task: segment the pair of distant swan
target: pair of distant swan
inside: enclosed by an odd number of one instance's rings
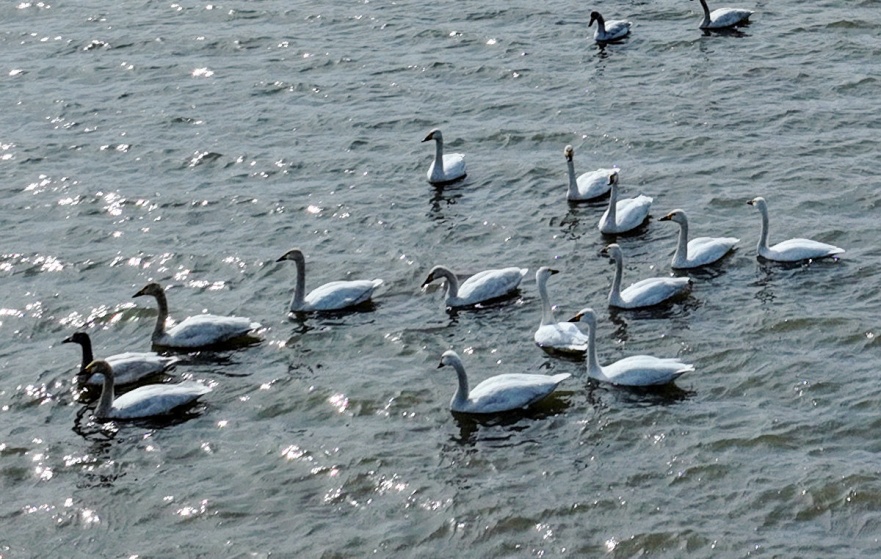
[[[724,29],[747,23],[750,17],[754,12],[749,10],[732,8],[719,8],[710,13],[706,0],[700,0],[704,16],[698,28],[703,29]],[[599,43],[604,43],[618,40],[623,38],[629,34],[632,25],[631,21],[615,20],[605,21],[602,15],[593,10],[590,15],[589,28],[596,21],[598,26],[594,33],[594,40]]]

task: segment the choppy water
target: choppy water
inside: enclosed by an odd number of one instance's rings
[[[270,2],[5,3],[0,9],[0,231],[0,334],[0,557],[411,557],[608,556],[853,557],[881,551],[881,390],[877,341],[881,253],[878,245],[881,21],[879,1],[737,2],[758,12],[742,36],[701,35],[696,2],[447,2]],[[267,327],[258,347],[189,356],[174,373],[212,385],[204,404],[172,422],[96,425],[70,387],[80,354],[60,340],[79,327],[91,332],[97,355],[148,347],[156,306],[130,297],[151,279],[167,284],[173,317],[209,311],[249,316]],[[678,206],[691,213],[693,233],[741,237],[738,250],[721,265],[697,274],[691,297],[660,312],[609,312],[604,303],[614,267],[598,253],[607,242],[595,229],[603,204],[567,205],[564,145],[574,144],[578,171],[619,164],[623,195],[653,195],[655,218]],[[548,285],[561,318],[588,304],[598,309],[601,361],[639,353],[681,357],[698,368],[663,392],[640,393],[587,383],[580,363],[547,356],[531,343],[540,315],[534,280],[524,282],[520,297],[489,309],[446,315],[439,286],[418,288],[431,266],[439,262],[467,275],[487,267],[552,265],[562,271]],[[435,364],[447,347],[461,353],[474,381],[503,371],[572,372],[561,393],[532,413],[472,422],[448,413],[455,377]],[[294,245],[307,252],[309,286],[344,278],[384,278],[374,311],[290,322],[284,315],[295,275],[292,264],[274,260]],[[770,201],[772,240],[804,235],[847,248],[844,259],[793,267],[761,264],[754,257],[760,216],[744,202],[760,194]],[[677,227],[653,220],[640,235],[618,238],[627,257],[625,282],[668,272]],[[424,180],[434,148],[418,141],[438,125],[453,150],[468,154],[469,178],[440,190]],[[634,21],[633,35],[623,44],[597,49],[586,26],[591,8]]]

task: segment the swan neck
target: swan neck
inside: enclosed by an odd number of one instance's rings
[[[81,372],[85,371],[86,367],[94,360],[93,356],[93,352],[90,339],[86,339],[81,343],[82,351],[82,357]]]
[[[458,296],[459,283],[458,280],[453,272],[445,268],[438,268],[435,273],[440,276],[445,278],[447,281],[447,298],[454,298]]]
[[[760,237],[758,244],[758,250],[766,250],[768,247],[769,227],[769,223],[768,212],[766,207],[762,205],[759,209],[761,213],[762,223]]]
[[[620,299],[620,290],[623,272],[623,259],[619,257],[615,257],[615,274],[609,296],[609,302],[614,303]]]
[[[545,326],[554,323],[554,316],[546,286],[546,282],[547,278],[542,278],[542,280],[538,282],[538,289],[541,301],[542,313],[541,326]]]
[[[711,22],[711,18],[709,9],[707,4],[705,0],[699,0],[703,10],[704,14],[704,19],[701,26],[706,26]]]
[[[604,19],[600,14],[596,19],[598,28],[598,32],[600,36],[605,35],[606,32]]]
[[[105,418],[109,416],[111,411],[114,398],[114,387],[115,381],[112,373],[103,373],[103,385],[101,394],[95,413],[98,418]]]
[[[305,295],[305,261],[302,259],[295,259],[294,261],[296,268],[297,274],[295,288],[290,304],[290,309],[294,311],[303,307]]]
[[[687,250],[688,236],[689,232],[688,230],[688,222],[679,223],[680,228],[676,252],[674,255],[674,260],[687,260],[688,256]]]
[[[458,389],[454,396],[453,401],[455,403],[463,403],[467,401],[469,393],[469,388],[467,376],[463,364],[458,360],[452,360],[451,364],[457,374],[458,380]]]
[[[578,191],[577,182],[574,167],[574,163],[572,159],[567,159],[568,173],[569,181],[568,188],[568,192],[570,196],[578,196]]]
[[[158,310],[158,314],[156,323],[152,337],[153,341],[155,342],[160,339],[165,335],[165,326],[168,316],[168,306],[166,296],[162,291],[156,293],[155,298],[157,302]],[[111,401],[112,399],[112,392],[111,394]]]
[[[609,206],[607,211],[608,221],[613,227],[616,223],[617,197],[618,193],[617,184],[612,183],[610,190]]]
[[[435,162],[435,168],[443,169],[443,140],[441,139],[435,138],[436,149]]]
[[[596,320],[588,324],[588,351],[587,368],[588,376],[598,377],[602,375],[602,369],[599,364],[597,355],[596,342]]]

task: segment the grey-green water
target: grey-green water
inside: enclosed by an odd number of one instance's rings
[[[875,335],[881,303],[881,250],[878,246],[881,8],[877,1],[731,2],[757,12],[743,36],[702,35],[696,2],[440,2],[143,2],[7,3],[0,7],[0,282],[0,557],[634,557],[856,557],[881,551],[881,389]],[[96,425],[71,388],[80,354],[60,341],[79,327],[91,332],[97,355],[147,349],[156,306],[130,296],[152,279],[168,285],[172,317],[202,312],[245,315],[264,323],[263,343],[246,349],[189,355],[173,374],[206,382],[215,389],[190,413],[171,422]],[[598,253],[610,240],[595,229],[603,203],[571,207],[565,202],[565,144],[574,144],[578,171],[619,164],[623,195],[653,195],[653,219],[639,235],[618,238],[627,257],[625,282],[668,273],[677,228],[655,220],[677,206],[689,211],[694,234],[737,236],[741,244],[721,265],[697,274],[690,298],[655,312],[609,312],[604,302],[614,268]],[[598,309],[601,362],[639,353],[680,357],[698,369],[662,392],[632,392],[586,382],[581,363],[547,356],[531,342],[540,314],[532,272],[544,264],[562,270],[548,285],[561,319],[586,305]],[[435,365],[448,347],[461,353],[474,382],[498,372],[572,372],[560,393],[532,413],[472,422],[448,413],[455,377]],[[373,311],[292,322],[284,315],[295,275],[292,264],[274,260],[294,245],[307,252],[309,286],[347,277],[385,279]],[[466,274],[508,264],[531,268],[519,297],[488,309],[446,315],[439,286],[418,287],[437,262]],[[845,247],[844,259],[794,267],[761,264],[754,256],[760,216],[745,201],[760,194],[769,200],[773,241],[802,235]],[[418,141],[438,125],[452,150],[466,153],[470,177],[440,190],[424,180],[433,148]],[[590,9],[635,22],[628,41],[598,50],[587,27]]]

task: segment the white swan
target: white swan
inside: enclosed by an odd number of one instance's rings
[[[135,383],[145,378],[156,375],[165,371],[178,361],[178,358],[162,356],[154,352],[128,352],[120,354],[112,355],[103,359],[114,369],[115,385],[123,385]],[[99,374],[86,374],[86,368],[94,359],[90,337],[86,332],[77,332],[64,339],[61,343],[75,343],[80,345],[82,349],[82,359],[81,368],[76,378],[78,383],[96,386],[103,384],[103,376]]]
[[[570,353],[584,353],[587,349],[587,337],[579,330],[577,326],[569,322],[556,323],[547,291],[546,283],[550,276],[558,273],[558,271],[542,266],[536,273],[536,279],[542,307],[542,317],[540,325],[534,335],[534,341],[540,347],[551,350]]]
[[[694,268],[714,263],[720,259],[732,249],[739,239],[731,237],[721,237],[717,238],[703,237],[688,240],[688,221],[686,213],[680,209],[675,209],[658,221],[672,221],[679,224],[680,228],[677,247],[671,264],[672,268]]]
[[[103,379],[103,387],[95,413],[98,419],[136,419],[166,414],[179,407],[192,403],[201,396],[210,392],[211,388],[192,381],[175,384],[151,384],[140,387],[126,393],[118,398],[114,398],[114,370],[105,360],[97,360],[89,364],[84,372],[89,375],[101,375]]]
[[[152,296],[156,299],[158,306],[157,322],[152,335],[152,341],[153,345],[175,348],[199,348],[223,343],[238,338],[245,337],[250,332],[261,327],[260,323],[252,322],[248,318],[238,317],[224,317],[207,314],[203,314],[189,317],[167,331],[164,326],[168,316],[168,307],[166,297],[163,289],[158,283],[149,283],[132,297],[138,297],[148,295]]]
[[[433,129],[425,138],[422,142],[426,142],[430,140],[434,140],[436,144],[436,151],[435,158],[430,167],[427,174],[428,180],[431,184],[441,184],[454,181],[466,177],[465,160],[464,155],[457,153],[444,155],[443,150],[443,137],[440,129]]]
[[[643,195],[618,201],[618,174],[611,177],[609,206],[600,219],[598,227],[603,234],[612,234],[623,233],[635,229],[647,219],[653,199]]]
[[[603,249],[603,253],[609,254],[615,262],[616,270],[611,290],[608,299],[610,306],[629,309],[652,306],[659,304],[685,291],[690,286],[691,278],[669,277],[657,277],[645,279],[633,284],[624,290],[620,292],[623,270],[623,254],[618,244],[611,244]]]
[[[569,180],[567,198],[570,201],[584,201],[593,199],[604,195],[609,192],[612,184],[612,175],[617,176],[619,170],[614,168],[610,169],[605,168],[582,174],[576,178],[573,159],[574,151],[572,145],[567,145],[564,150],[564,155],[567,159]]]
[[[596,314],[591,308],[584,308],[570,321],[585,323],[588,328],[588,340],[587,371],[589,377],[599,381],[606,382],[621,386],[655,386],[669,383],[685,373],[694,371],[694,365],[683,363],[675,358],[659,358],[647,355],[631,356],[605,366],[600,366],[597,358],[596,339]]]
[[[627,35],[630,31],[632,23],[628,21],[616,20],[605,21],[602,15],[595,11],[591,11],[590,17],[589,28],[595,20],[597,23],[597,29],[594,34],[594,40],[598,42],[605,42],[620,39]]]
[[[451,308],[469,306],[505,296],[516,290],[528,270],[515,267],[482,271],[470,277],[460,285],[457,278],[453,272],[444,266],[434,266],[423,283],[422,287],[439,278],[447,279],[446,306]]]
[[[735,26],[740,24],[747,23],[748,19],[754,12],[749,10],[732,8],[719,8],[710,13],[708,6],[705,0],[700,0],[704,13],[704,17],[699,27],[702,29],[721,29]]]
[[[747,202],[747,204],[754,206],[762,213],[762,225],[760,238],[757,245],[757,252],[759,256],[768,260],[784,262],[795,262],[803,260],[830,257],[844,253],[844,249],[824,243],[808,239],[797,238],[784,241],[770,247],[768,246],[769,226],[767,203],[761,196]]]
[[[486,379],[469,391],[467,376],[463,365],[458,355],[452,349],[444,352],[438,368],[448,365],[452,366],[457,373],[459,386],[450,404],[450,409],[455,412],[479,414],[497,413],[524,408],[549,396],[563,380],[572,376],[568,372],[551,376],[535,374],[502,374]]]
[[[305,295],[305,259],[301,249],[292,249],[279,258],[277,262],[288,260],[294,261],[297,268],[297,277],[295,289],[289,307],[291,312],[302,312],[338,310],[358,305],[369,300],[375,289],[383,283],[383,279],[328,282]]]

